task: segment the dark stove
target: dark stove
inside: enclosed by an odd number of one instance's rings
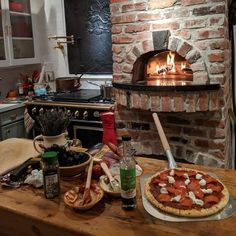
[[[91,103],[108,104],[112,104],[115,102],[111,99],[106,99],[102,98],[101,93],[100,95],[100,90],[86,89],[79,89],[81,90],[70,92],[50,93],[46,94],[48,95],[34,96],[33,95],[32,100],[37,101],[55,101],[60,102],[79,103]]]

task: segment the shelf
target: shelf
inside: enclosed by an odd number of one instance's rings
[[[31,14],[29,13],[20,12],[10,11],[11,16],[12,15],[21,16],[27,16],[31,17]]]
[[[31,37],[12,37],[12,40],[33,40],[33,38]]]

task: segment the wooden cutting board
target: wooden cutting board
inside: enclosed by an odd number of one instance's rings
[[[6,173],[15,168],[30,158],[39,156],[39,153],[34,149],[33,145],[33,141],[29,139],[11,138],[7,139],[0,142],[0,175],[2,175]]]

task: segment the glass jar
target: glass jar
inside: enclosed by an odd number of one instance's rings
[[[60,183],[59,164],[57,154],[57,152],[49,151],[51,152],[47,152],[43,153],[42,158],[43,181],[44,183],[44,193],[45,197],[49,199],[52,198],[59,196],[60,192]]]

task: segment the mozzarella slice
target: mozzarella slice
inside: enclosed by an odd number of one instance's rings
[[[201,189],[203,193],[205,193],[209,194],[213,192],[213,190],[211,189]]]
[[[175,183],[175,179],[171,176],[167,176],[169,184],[170,183],[171,184]]]
[[[174,169],[171,169],[170,173],[169,174],[170,176],[174,176],[174,173],[175,175]]]
[[[166,188],[162,187],[160,190],[161,193],[164,194],[168,194],[168,192]]]
[[[178,195],[174,197],[170,200],[172,201],[179,202],[181,198],[181,195]]]
[[[202,175],[198,173],[198,175],[197,173],[195,178],[198,180],[202,179],[202,176],[204,175]]]
[[[188,195],[189,195],[189,197],[193,202],[194,204],[202,206],[204,205],[204,203],[201,199],[197,199],[193,192],[191,190]]]
[[[166,183],[159,183],[158,185],[161,187],[165,187],[166,185]]]
[[[184,185],[188,185],[190,183],[190,179],[186,179],[184,183],[186,184]]]
[[[183,176],[187,179],[189,179],[189,177],[187,173],[184,173]]]
[[[200,186],[205,186],[206,185],[206,181],[203,179],[202,178],[199,182]]]

